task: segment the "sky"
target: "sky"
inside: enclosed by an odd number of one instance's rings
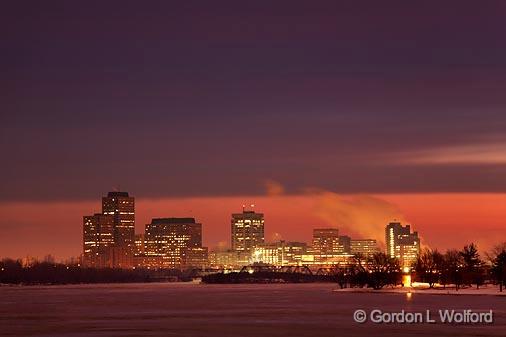
[[[42,255],[49,253],[62,257],[79,254],[82,216],[99,211],[100,197],[115,188],[128,191],[137,198],[137,231],[152,217],[192,215],[204,223],[204,242],[212,247],[228,241],[229,216],[246,202],[256,202],[258,210],[266,212],[267,235],[309,241],[313,226],[334,226],[361,236],[379,236],[387,218],[397,217],[416,226],[429,245],[443,249],[462,246],[474,239],[486,247],[506,238],[506,133],[506,26],[504,19],[506,4],[502,0],[477,4],[473,1],[367,1],[355,2],[259,1],[248,3],[234,1],[156,2],[90,2],[79,4],[62,1],[34,2],[6,4],[0,15],[0,73],[0,149],[3,157],[0,173],[0,256]]]

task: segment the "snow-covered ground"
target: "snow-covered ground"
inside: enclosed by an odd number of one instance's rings
[[[504,287],[502,292],[499,291],[499,286],[491,285],[486,285],[480,286],[478,290],[476,286],[461,288],[457,291],[454,286],[448,286],[444,289],[443,286],[437,285],[431,289],[427,283],[413,283],[412,287],[385,287],[379,290],[375,290],[371,288],[342,288],[344,289],[337,288],[332,291],[338,292],[361,292],[384,293],[413,293],[420,294],[443,295],[487,295],[506,296],[506,290]]]

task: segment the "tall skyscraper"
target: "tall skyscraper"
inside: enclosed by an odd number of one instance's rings
[[[398,259],[402,268],[411,268],[413,263],[415,262],[420,252],[420,241],[417,232],[411,232],[410,225],[402,226],[400,222],[391,222],[386,226],[385,233],[387,252],[388,256]]]
[[[172,268],[178,268],[182,269],[192,267],[200,267],[207,264],[207,248],[202,246],[202,224],[196,223],[194,218],[155,218],[151,223],[146,225],[144,238],[145,242],[145,255],[149,260],[151,265],[155,267]]]
[[[135,201],[134,197],[130,197],[127,192],[109,192],[107,196],[102,198],[102,213],[108,215],[112,215],[114,218],[115,234],[115,246],[122,246],[133,247],[135,244]]]
[[[107,196],[102,198],[102,213],[91,216],[85,216],[83,219],[83,263],[90,262],[92,267],[97,267],[132,268],[135,248],[135,209],[134,198],[129,196],[127,192],[109,192]],[[96,260],[90,260],[92,251]]]
[[[246,211],[244,208],[242,213],[236,213],[232,214],[231,223],[231,240],[232,250],[242,252],[252,252],[254,248],[264,243],[264,213],[257,213],[252,210]]]
[[[114,219],[114,261],[115,267],[124,268],[129,268],[133,267],[133,260],[135,249],[135,201],[134,197],[130,197],[127,192],[109,192],[107,196],[102,198],[102,213],[106,215],[111,215]]]
[[[83,216],[83,266],[98,268],[113,267],[113,257],[114,235],[114,219],[112,215],[95,214],[91,216]]]

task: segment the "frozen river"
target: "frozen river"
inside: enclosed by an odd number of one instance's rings
[[[405,294],[385,293],[361,293],[331,292],[337,286],[329,284],[210,285],[174,283],[146,284],[120,284],[12,287],[0,287],[0,335],[13,336],[235,336],[355,336],[506,336],[506,297],[470,295],[449,296],[441,295],[413,294],[409,299]],[[356,309],[363,309],[368,314],[375,309],[384,313],[397,312],[425,312],[429,310],[435,317],[440,309],[447,309],[483,311],[494,310],[494,324],[444,324],[440,322],[415,324],[380,324],[369,322],[361,324],[354,321],[353,315]]]

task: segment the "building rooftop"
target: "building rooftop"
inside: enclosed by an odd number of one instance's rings
[[[129,196],[128,192],[108,192],[108,197],[129,197]]]
[[[172,224],[191,223],[195,223],[195,218],[191,218],[187,217],[183,218],[169,217],[171,218],[153,218],[151,223],[154,224]]]
[[[254,217],[262,217],[265,215],[262,213],[258,213],[254,211],[244,211],[241,213],[232,213],[232,217],[237,218],[253,216]]]

